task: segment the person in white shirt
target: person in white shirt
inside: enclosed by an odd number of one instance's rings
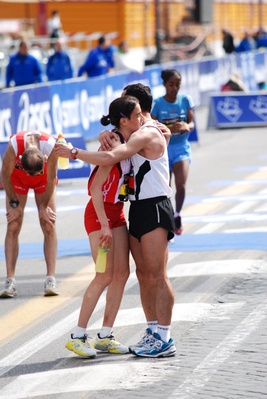
[[[127,41],[123,40],[119,45],[117,50],[114,54],[114,70],[117,71],[130,71],[140,73],[142,73],[144,68],[144,63],[142,57],[141,57],[136,54],[131,50],[130,51],[129,45]]]

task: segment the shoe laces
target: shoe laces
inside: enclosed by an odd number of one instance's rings
[[[13,285],[11,284],[15,284],[14,280],[11,278],[7,278],[5,284],[5,288],[9,288]]]
[[[55,279],[54,279],[50,277],[46,279],[45,284],[46,287],[54,287],[56,286],[56,282]]]
[[[149,344],[150,348],[151,349],[161,349],[162,347],[163,342],[162,340],[155,337],[153,338],[155,339],[151,340],[150,346]]]
[[[98,333],[98,338],[101,340],[109,339],[110,340],[107,344],[108,347],[116,347],[116,345],[120,345],[121,344],[117,341],[116,340],[114,336],[113,334],[112,336],[112,334],[106,337],[101,338],[99,334]]]
[[[79,339],[84,343],[88,342],[87,341],[88,335],[86,334],[84,334],[84,336],[80,338]]]
[[[88,334],[84,334],[84,336],[80,337],[73,337],[73,334],[71,334],[71,339],[75,340],[76,339],[81,341],[85,344],[88,343]]]
[[[141,341],[139,342],[144,343],[147,341],[150,340],[153,335],[154,334],[149,333],[147,328],[145,331],[141,336]]]
[[[146,334],[143,339],[142,341],[142,345],[147,348],[149,348],[153,345],[155,341],[155,337],[151,334],[145,333]]]

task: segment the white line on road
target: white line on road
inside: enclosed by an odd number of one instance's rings
[[[24,345],[14,351],[0,361],[0,376],[4,374],[21,363],[40,350],[69,331],[77,322],[79,310],[77,310]],[[176,265],[169,270],[168,274],[171,278],[176,277],[195,275],[222,274],[235,274],[239,272],[248,273],[257,272],[261,272],[267,268],[262,260],[241,260],[234,260],[207,262],[202,262],[190,264]],[[214,315],[214,305],[204,304],[176,304],[174,310],[173,317],[173,321],[186,320],[194,320],[204,317],[208,317],[209,312]],[[128,318],[128,312],[134,320],[138,320],[141,324],[144,319],[142,308],[128,310],[120,310],[116,319],[115,325],[124,325],[130,322]],[[126,290],[128,290],[137,283],[135,273],[132,273],[126,285]],[[105,296],[102,296],[96,308],[96,311],[105,306]],[[102,318],[89,327],[91,329],[101,327]],[[135,311],[137,313],[137,317],[132,317]],[[222,309],[221,304],[218,308],[221,313]],[[194,309],[188,309],[192,305]]]
[[[118,362],[112,361],[112,367],[108,364],[101,363],[101,365],[93,363],[87,367],[76,367],[73,369],[69,368],[62,370],[54,370],[46,372],[35,373],[33,378],[32,374],[21,375],[1,390],[1,399],[11,398],[14,399],[21,399],[36,396],[44,397],[46,395],[57,394],[67,392],[77,392],[86,391],[105,390],[128,389],[136,389],[144,384],[142,378],[145,372],[145,380],[146,384],[151,384],[156,381],[159,382],[160,377],[166,379],[166,368],[163,375],[155,374],[155,364],[143,363],[134,364],[133,362],[125,362],[125,356],[119,358]],[[245,304],[241,302],[236,303],[222,304],[194,303],[182,304],[175,304],[173,312],[173,321],[188,320],[196,322],[208,318],[219,319],[230,318],[236,310]],[[133,324],[136,319],[139,321],[142,317],[142,308],[138,309],[127,309],[120,311],[117,317],[116,324],[123,326]],[[92,329],[101,327],[101,319],[91,327]],[[106,376],[99,383],[99,374]],[[39,347],[34,349],[40,350],[40,336],[38,337]],[[136,374],[139,374],[141,378],[136,378]],[[43,333],[47,336],[49,331]],[[130,378],[131,375],[135,377]]]
[[[169,398],[190,399],[198,392],[198,390],[207,383],[213,374],[217,372],[219,365],[229,358],[229,357],[254,330],[257,329],[262,320],[267,316],[267,303],[262,303],[253,311],[213,350],[194,370],[190,375]]]

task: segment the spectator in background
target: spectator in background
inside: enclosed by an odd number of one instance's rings
[[[261,82],[259,82],[258,85],[258,89],[260,90],[267,91],[267,83],[263,81]]]
[[[223,41],[223,48],[226,54],[230,54],[235,51],[234,40],[233,35],[226,29],[222,29]]]
[[[258,49],[262,48],[266,48],[267,46],[267,35],[263,28],[259,28],[259,29],[256,33],[255,37],[256,47]]]
[[[18,53],[10,57],[9,63],[6,69],[6,87],[10,87],[12,81],[15,86],[19,86],[43,82],[42,75],[42,70],[41,65],[36,58],[29,54],[29,45],[26,41],[22,40],[20,43]]]
[[[110,41],[104,36],[101,36],[98,40],[98,46],[91,50],[84,64],[79,68],[78,73],[78,77],[79,77],[86,73],[88,77],[94,77],[104,75],[106,74],[114,68],[114,63],[113,54],[114,56],[115,47],[111,45]]]
[[[239,91],[248,92],[248,90],[244,83],[243,82],[239,74],[237,73],[232,73],[234,74],[230,75],[229,79],[221,88],[221,90],[222,92],[227,91]]]
[[[49,81],[63,80],[68,79],[73,77],[73,69],[69,55],[63,50],[64,39],[60,38],[59,37],[54,44],[55,53],[49,57],[46,70],[47,77]]]
[[[51,12],[51,16],[47,21],[47,31],[50,38],[53,39],[59,38],[61,34],[61,31],[62,25],[60,17],[59,12],[58,10],[54,10]]]
[[[124,41],[120,42],[120,43],[116,52],[115,50],[114,57],[114,70],[117,71],[131,71],[139,73],[142,73],[144,68],[144,64],[142,60],[134,54],[133,53],[129,48],[129,46],[128,42],[124,40]]]
[[[245,31],[243,38],[238,45],[235,50],[237,52],[242,52],[251,51],[255,49],[256,48],[256,44],[251,32],[247,30],[248,31]]]

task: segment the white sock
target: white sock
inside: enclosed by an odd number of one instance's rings
[[[174,218],[177,218],[175,217],[180,216],[180,212],[175,211],[174,214]]]
[[[86,333],[86,328],[81,327],[77,326],[76,326],[73,334],[73,338],[82,338]]]
[[[111,335],[112,327],[110,327],[102,326],[102,327],[99,333],[100,338],[109,337]]]
[[[156,321],[148,321],[147,324],[148,328],[150,328],[152,332],[152,334],[157,332],[157,330],[158,322]]]
[[[53,276],[46,276],[46,279],[55,279],[55,277]]]
[[[158,325],[157,332],[160,336],[162,341],[167,342],[169,342],[170,336],[170,327],[172,326],[168,325],[167,326],[165,325]]]

